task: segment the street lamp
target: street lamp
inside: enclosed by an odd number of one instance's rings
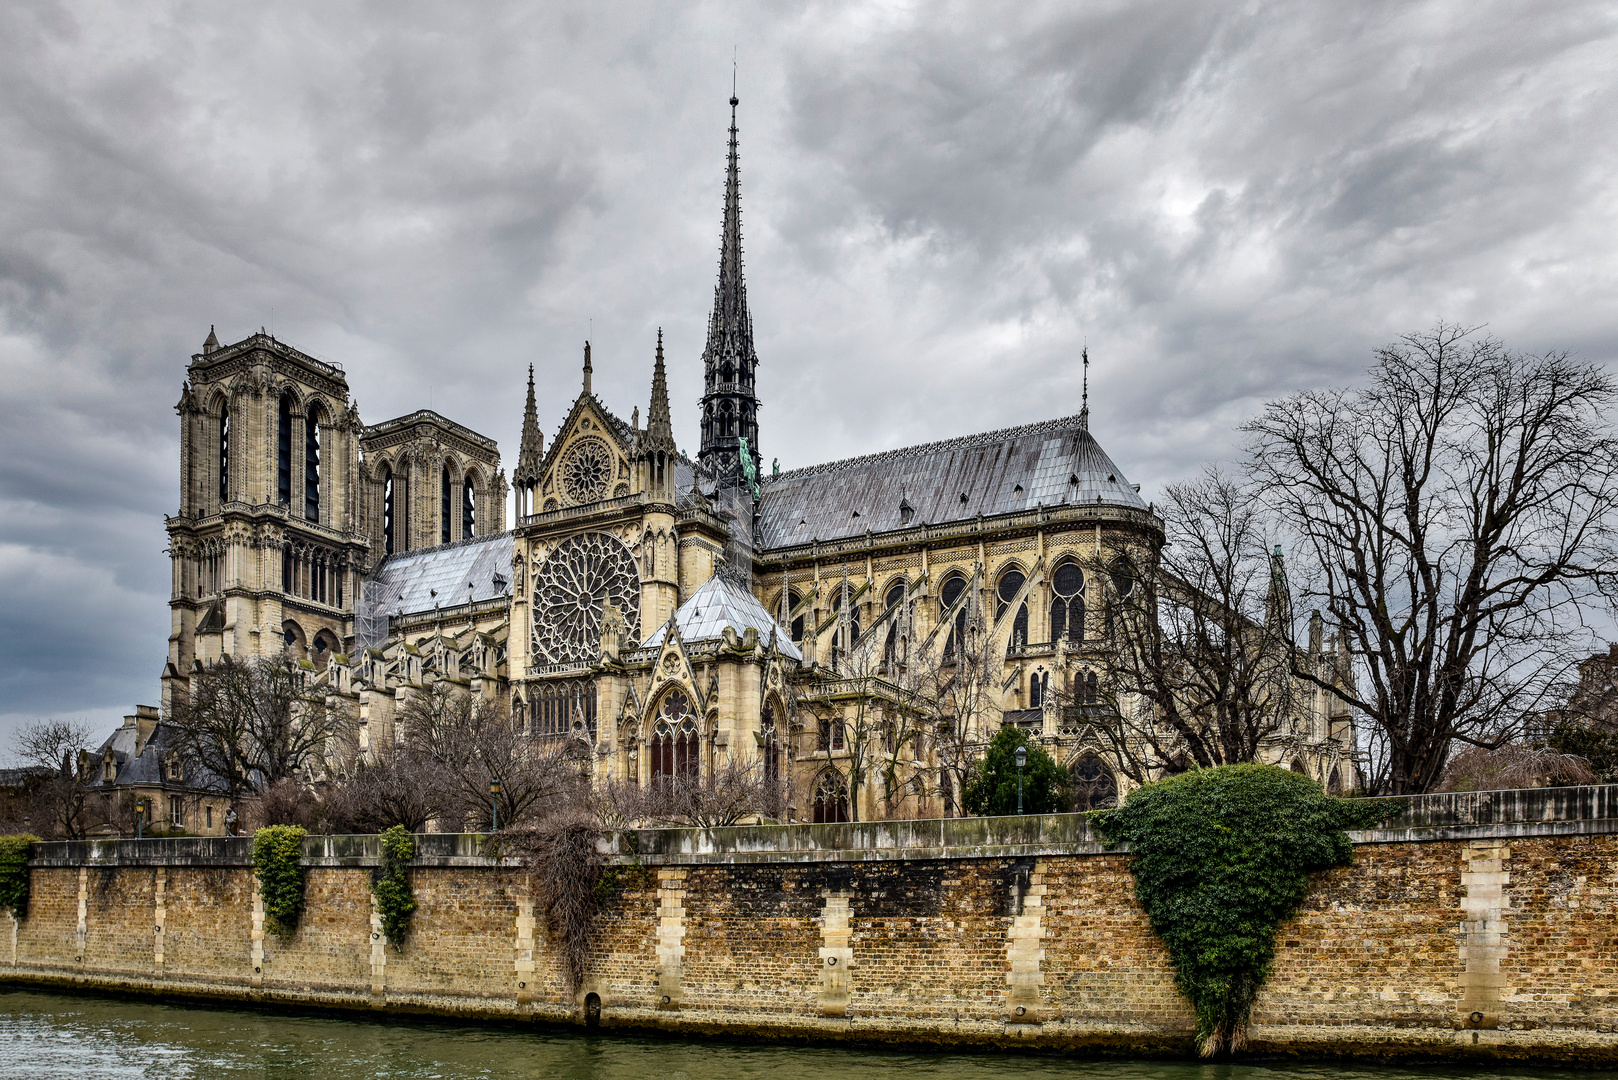
[[[135,808],[135,816],[137,827],[137,839],[143,839],[143,823],[145,811],[145,805],[144,801],[137,801]]]
[[[1018,787],[1017,812],[1020,816],[1023,812],[1023,772],[1027,759],[1027,749],[1025,745],[1019,745],[1015,752],[1015,759],[1018,772]]]
[[[492,811],[492,832],[498,832],[498,798],[500,791],[500,785],[498,780],[492,780],[490,784],[490,788]]]

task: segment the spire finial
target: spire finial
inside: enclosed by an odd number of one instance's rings
[[[583,392],[589,395],[592,391],[592,374],[591,349],[590,341],[586,340],[584,347],[583,380]]]
[[[1083,377],[1082,404],[1080,416],[1080,429],[1087,431],[1089,414],[1088,401],[1088,375],[1089,363],[1087,342],[1083,349],[1082,355]]]

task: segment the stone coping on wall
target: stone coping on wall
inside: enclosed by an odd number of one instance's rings
[[[629,830],[604,837],[600,848],[612,861],[664,865],[733,864],[776,862],[857,862],[1085,855],[1127,850],[1126,844],[1110,849],[1095,837],[1086,818],[1080,813],[808,825],[802,824]],[[1384,827],[1349,833],[1354,842],[1364,844],[1618,833],[1618,785],[1435,794],[1388,799],[1392,810]],[[99,865],[149,866],[251,866],[252,837],[111,839],[35,843],[29,861],[35,867]],[[489,838],[481,834],[418,834],[416,865],[486,867],[517,864],[485,855]],[[315,867],[374,866],[380,862],[376,835],[311,835],[304,840],[304,865]]]

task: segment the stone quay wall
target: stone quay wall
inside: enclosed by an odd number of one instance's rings
[[[379,861],[375,836],[311,836],[306,842],[307,902],[300,928],[286,941],[266,932],[246,837],[36,844],[31,861],[32,902],[25,920],[0,923],[0,980],[14,984],[504,1022],[544,1022],[693,1035],[1149,1055],[1190,1055],[1193,1018],[1135,895],[1127,851],[1097,844],[1081,816],[1059,816],[631,832],[609,837],[601,907],[582,989],[569,994],[521,865],[484,857],[482,836],[426,834],[410,873],[419,907],[402,950],[385,944],[369,888]],[[1356,833],[1352,865],[1317,875],[1304,906],[1279,931],[1275,969],[1254,1010],[1253,1054],[1618,1064],[1618,786],[1417,797],[1382,829]]]

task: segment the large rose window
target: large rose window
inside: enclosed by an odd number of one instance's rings
[[[623,616],[630,641],[639,643],[639,583],[634,556],[619,540],[605,533],[586,533],[565,540],[538,569],[534,585],[533,660],[536,665],[591,663],[599,658],[601,626],[606,603],[613,603]]]

